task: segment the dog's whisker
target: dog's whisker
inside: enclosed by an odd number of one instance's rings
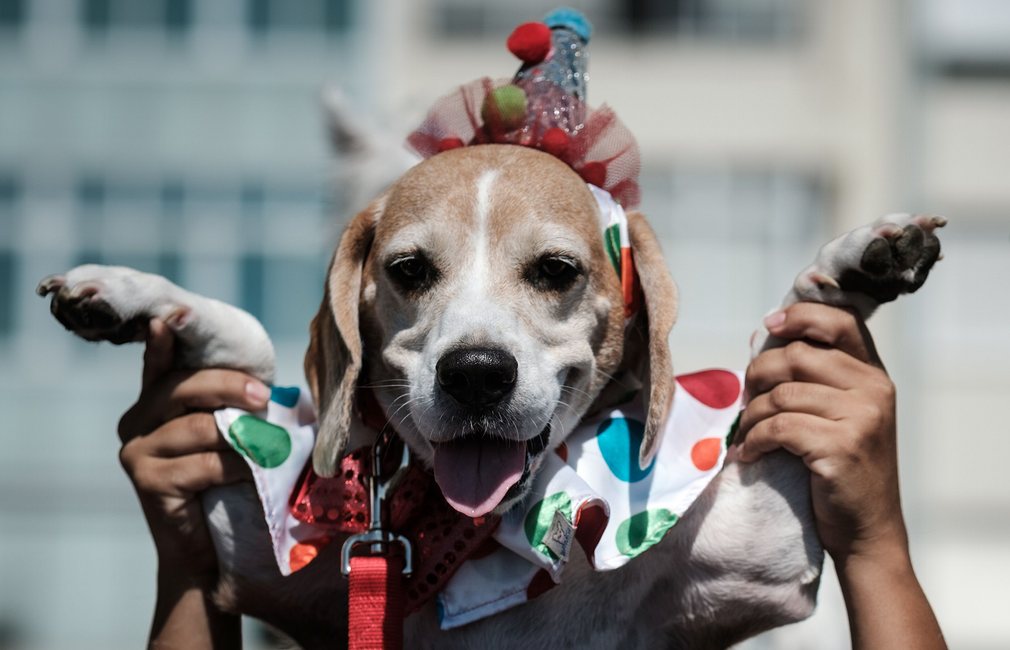
[[[390,418],[391,421],[403,408],[416,404],[421,404],[428,399],[423,396],[419,396],[406,402],[397,409]],[[400,419],[396,426],[399,427],[403,425],[411,414],[409,409]],[[431,408],[431,404],[424,410],[426,411]]]
[[[567,391],[573,395],[580,395],[590,399],[594,396],[587,391],[575,387],[567,386],[561,386],[561,392]]]
[[[403,409],[408,407],[413,403],[420,401],[421,397],[409,398],[399,406],[396,409],[387,419],[387,422],[383,429],[382,433],[385,433],[386,429]],[[397,425],[393,427],[394,432],[397,426],[402,426],[403,423],[410,414],[409,409],[406,414],[401,419]],[[404,397],[409,397],[409,392],[407,392],[393,400],[391,406]]]
[[[594,368],[593,372],[601,376],[610,381],[621,383],[614,374],[608,373],[598,367]]]
[[[390,404],[390,408],[396,407],[392,415],[387,419],[392,419],[398,411],[411,402],[410,398],[409,393],[405,393],[395,398],[394,398]],[[405,399],[408,400],[397,406],[400,401]]]
[[[401,385],[406,386],[411,383],[405,378],[396,378],[394,379],[378,380],[368,384],[361,384],[361,387],[372,387],[394,385]]]

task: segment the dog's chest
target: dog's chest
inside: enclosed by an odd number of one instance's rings
[[[668,616],[661,616],[646,604],[657,588],[662,589],[655,578],[659,574],[658,567],[644,556],[619,570],[607,572],[595,572],[580,554],[575,554],[566,572],[564,584],[527,603],[466,626],[446,631],[440,630],[435,605],[430,605],[407,620],[405,632],[409,647],[429,649],[594,647],[607,648],[653,648],[667,646],[668,634],[656,626],[656,620],[669,620]],[[660,553],[657,548],[652,558],[657,560]]]

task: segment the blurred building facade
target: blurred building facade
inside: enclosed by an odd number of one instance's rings
[[[325,83],[339,86],[365,114],[389,114],[388,130],[405,134],[430,103],[454,85],[483,75],[508,76],[516,64],[502,44],[512,26],[543,14],[552,2],[465,0],[0,0],[0,409],[8,415],[0,458],[0,648],[133,647],[145,636],[153,603],[154,558],[138,507],[116,460],[115,423],[138,391],[140,349],[90,346],[67,336],[32,292],[40,277],[85,261],[124,264],[165,274],[186,287],[242,306],[260,317],[278,345],[281,380],[299,382],[308,322],[318,305],[325,264],[347,210],[328,151],[318,94]],[[586,11],[599,28],[591,48],[590,101],[613,106],[642,144],[644,205],[681,288],[682,312],[672,340],[679,370],[746,364],[748,334],[826,237],[893,211],[923,210],[949,215],[944,261],[921,294],[883,311],[871,327],[899,389],[903,488],[916,565],[953,647],[986,649],[1010,645],[1010,624],[1002,613],[1010,597],[1010,487],[996,460],[1010,456],[1010,428],[995,411],[1010,393],[1004,366],[1010,364],[1010,98],[1010,7],[998,0],[588,0],[570,3]],[[848,647],[838,587],[826,583],[815,619],[749,643],[747,647]]]

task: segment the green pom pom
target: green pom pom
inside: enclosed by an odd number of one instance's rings
[[[527,98],[525,92],[517,86],[511,84],[493,89],[485,99],[481,111],[481,116],[485,123],[496,129],[510,131],[520,127],[525,123],[527,115]]]

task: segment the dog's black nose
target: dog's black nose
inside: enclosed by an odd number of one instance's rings
[[[437,381],[441,387],[463,406],[472,407],[486,407],[496,405],[513,390],[517,376],[518,365],[516,359],[509,353],[495,349],[461,349],[447,352],[436,364]]]

